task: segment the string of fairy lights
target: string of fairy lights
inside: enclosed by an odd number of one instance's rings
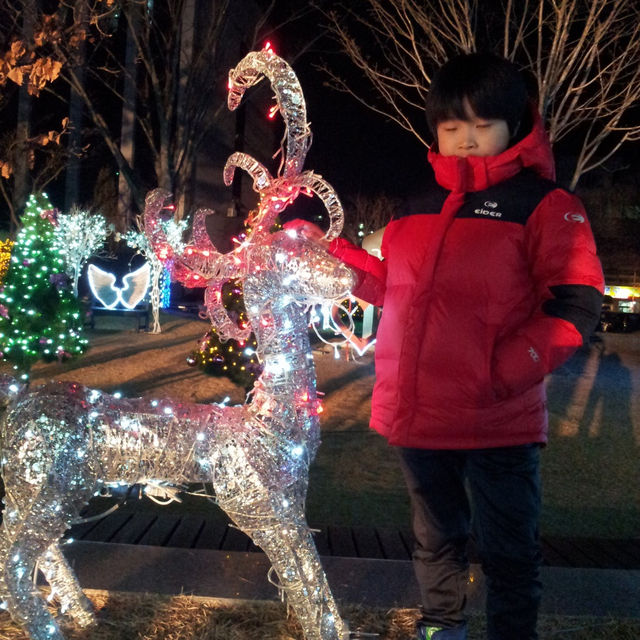
[[[229,107],[237,107],[245,90],[266,76],[275,90],[277,109],[285,119],[287,143],[279,173],[273,178],[247,154],[234,154],[224,171],[228,183],[236,166],[249,171],[259,196],[258,208],[250,219],[251,230],[228,255],[217,251],[205,231],[206,209],[195,214],[190,243],[170,234],[164,215],[173,211],[168,192],[155,188],[145,200],[144,230],[154,253],[170,270],[173,277],[189,286],[204,286],[206,313],[224,339],[234,338],[254,352],[263,369],[245,405],[197,404],[167,400],[128,399],[71,383],[53,383],[31,391],[7,378],[0,378],[0,394],[10,398],[3,430],[3,470],[7,499],[0,540],[0,589],[9,612],[33,640],[64,640],[63,634],[31,581],[36,565],[42,566],[57,601],[83,627],[91,621],[90,606],[59,547],[59,537],[93,492],[112,484],[148,483],[154,487],[211,478],[218,504],[266,552],[278,577],[278,585],[296,614],[307,640],[346,640],[350,633],[337,608],[304,514],[309,468],[320,442],[319,403],[306,311],[313,305],[343,300],[354,283],[353,272],[319,245],[284,232],[269,233],[277,215],[301,193],[315,193],[325,205],[330,219],[328,239],[340,234],[344,217],[336,192],[319,175],[301,169],[311,140],[302,90],[291,67],[269,48],[248,54],[229,74]],[[232,319],[224,305],[223,284],[233,280],[241,280],[247,315]],[[34,203],[34,220],[52,220],[54,212]],[[25,225],[25,245],[36,245],[37,232]],[[19,294],[5,287],[7,305]],[[252,330],[256,337],[255,348],[246,343]]]
[[[99,213],[86,210],[74,206],[69,213],[57,213],[53,236],[54,245],[64,260],[66,270],[72,281],[74,295],[78,296],[78,282],[82,268],[87,259],[98,251],[103,245],[109,231],[107,222],[104,216]]]
[[[6,275],[10,265],[11,253],[14,243],[12,239],[0,240],[0,287],[4,281]]]

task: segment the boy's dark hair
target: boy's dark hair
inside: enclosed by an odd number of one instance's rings
[[[522,120],[528,120],[528,109],[529,99],[526,82],[523,75],[513,63],[499,56],[489,53],[473,53],[456,56],[445,63],[434,76],[426,101],[426,115],[428,124],[435,138],[438,123],[451,119],[467,120],[464,105],[466,99],[474,113],[481,118],[506,120],[512,139],[528,133],[530,128]]]

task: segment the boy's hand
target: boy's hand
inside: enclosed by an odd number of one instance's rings
[[[294,219],[284,224],[283,229],[288,233],[294,233],[304,239],[310,240],[319,244],[326,248],[329,246],[329,242],[325,237],[324,231],[316,225],[310,222],[300,219]]]

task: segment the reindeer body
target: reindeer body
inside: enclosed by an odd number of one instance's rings
[[[287,131],[287,148],[280,175],[272,177],[264,166],[244,153],[233,153],[224,169],[225,183],[230,184],[236,167],[248,170],[261,197],[257,211],[250,215],[251,236],[228,254],[220,254],[207,236],[205,218],[214,212],[202,208],[195,213],[190,245],[184,245],[162,217],[170,194],[158,188],[147,195],[142,223],[153,254],[170,266],[172,276],[187,286],[205,286],[205,307],[214,327],[227,338],[246,339],[253,329],[256,336],[258,356],[265,369],[253,388],[251,404],[237,407],[122,399],[72,383],[51,383],[33,391],[17,390],[11,380],[0,381],[0,391],[11,397],[1,427],[6,504],[0,548],[0,591],[12,616],[24,626],[32,640],[65,640],[31,579],[37,565],[42,570],[60,604],[79,625],[92,622],[91,607],[58,546],[59,539],[95,491],[109,483],[212,481],[218,504],[267,554],[308,640],[342,640],[349,635],[336,607],[304,515],[309,463],[320,444],[315,372],[308,338],[305,305],[345,298],[353,284],[353,273],[318,245],[293,239],[284,233],[269,234],[276,217],[302,192],[319,196],[329,213],[328,240],[340,235],[343,219],[342,205],[332,188],[318,175],[301,169],[311,141],[302,91],[293,70],[269,49],[248,54],[229,75],[229,106],[236,109],[245,91],[264,76],[271,80]],[[235,278],[243,283],[249,326],[239,327],[229,319],[221,301],[222,283]]]
[[[32,575],[38,563],[63,609],[82,626],[92,622],[91,607],[59,549],[58,541],[85,504],[103,485],[156,481],[175,483],[212,481],[219,505],[267,553],[296,613],[313,640],[337,640],[347,634],[329,590],[304,514],[309,464],[319,444],[315,371],[310,349],[304,305],[320,299],[344,296],[352,284],[352,273],[318,247],[294,241],[281,232],[268,243],[253,246],[246,257],[248,264],[257,266],[245,280],[245,301],[249,318],[256,329],[258,353],[265,369],[256,384],[251,404],[240,406],[209,405],[144,399],[122,399],[75,383],[53,382],[31,391],[19,390],[11,400],[2,425],[3,473],[6,491],[0,559],[0,589],[11,614],[24,625],[32,640],[63,640],[63,636],[33,584]]]

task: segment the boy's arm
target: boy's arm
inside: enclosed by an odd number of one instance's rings
[[[600,315],[604,282],[600,262],[596,255],[595,242],[582,204],[576,196],[558,188],[544,198],[527,222],[527,249],[532,277],[535,281],[539,304],[530,318],[512,334],[504,337],[495,347],[493,359],[493,376],[496,394],[500,397],[505,397],[525,390],[566,361],[589,337],[596,326]]]
[[[357,297],[376,306],[382,306],[386,288],[386,263],[343,238],[336,238],[329,244],[329,252],[353,269],[357,277],[357,283],[352,293]]]

